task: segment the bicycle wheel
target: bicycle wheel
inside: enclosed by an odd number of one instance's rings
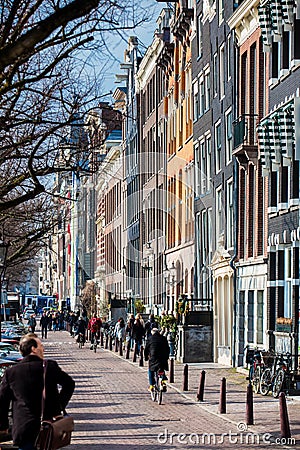
[[[259,393],[260,389],[260,383],[261,371],[261,367],[259,366],[255,368],[252,380],[253,389],[255,393]]]
[[[160,406],[162,402],[163,389],[162,391],[162,388],[161,379],[159,378],[158,382],[157,383],[157,401]]]
[[[269,392],[271,385],[271,370],[270,368],[266,368],[262,373],[260,380],[260,393],[263,395],[267,395]]]
[[[252,383],[252,381],[254,373],[254,368],[252,364],[249,369],[249,382]]]
[[[152,391],[151,389],[151,393],[150,391],[152,401],[155,402],[157,398],[157,393],[156,386]]]
[[[278,398],[280,393],[282,390],[284,384],[285,374],[284,370],[283,369],[279,369],[276,375],[273,386],[272,393],[274,398]]]

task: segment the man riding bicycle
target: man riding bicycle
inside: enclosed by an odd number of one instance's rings
[[[91,344],[93,343],[95,339],[99,339],[100,335],[101,325],[102,327],[102,322],[100,318],[98,318],[96,312],[91,319],[89,321],[88,325],[88,329],[90,332],[90,338]]]
[[[155,373],[159,370],[168,370],[168,362],[170,350],[166,337],[160,334],[158,328],[154,328],[151,330],[151,334],[147,341],[144,353],[145,357],[145,361],[149,361],[148,376],[150,385],[148,390],[153,390],[155,383]],[[166,383],[167,377],[165,376],[162,382],[164,390],[166,392]]]

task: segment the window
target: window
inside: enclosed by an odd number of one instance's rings
[[[232,112],[230,109],[229,111],[225,113],[225,117],[226,135],[226,162],[227,164],[231,161],[232,157],[233,144],[232,125]]]
[[[195,191],[196,197],[199,197],[201,192],[200,185],[201,181],[200,162],[200,157],[199,144],[197,143],[194,148],[195,168],[194,167],[195,173],[195,187],[196,193]]]
[[[264,291],[258,290],[257,293],[257,342],[255,343],[259,344],[263,344],[263,299]]]
[[[203,75],[199,80],[200,99],[199,116],[201,116],[204,114],[205,106],[205,95],[204,80]]]
[[[219,12],[219,25],[224,19],[224,0],[218,0]]]
[[[248,291],[248,334],[247,339],[248,343],[254,343],[254,291]]]
[[[215,125],[215,149],[216,167],[216,173],[218,173],[221,169],[221,124],[219,121],[219,123]]]
[[[207,172],[206,157],[206,152],[205,141],[202,141],[200,144],[200,148],[201,168],[201,174],[200,172],[201,180],[201,194],[203,194],[206,192],[207,188],[207,175],[206,170]]]
[[[214,97],[217,96],[218,90],[218,62],[217,53],[215,53],[213,57],[213,89]]]
[[[209,110],[210,106],[210,71],[209,71],[205,73],[205,104],[204,108],[205,112]]]
[[[197,81],[193,84],[193,88],[194,106],[194,121],[198,121],[197,120],[199,116],[199,104],[198,87],[198,81]]]
[[[220,48],[219,61],[219,70],[220,94],[220,98],[223,98],[225,94],[225,65],[224,50],[224,46],[223,44]]]
[[[221,187],[217,190],[216,191],[216,240],[218,240],[223,231],[223,216],[222,197],[222,187]]]
[[[228,82],[231,78],[231,36],[230,33],[227,39],[227,80]]]
[[[210,191],[211,185],[212,173],[212,171],[211,166],[212,168],[211,159],[212,155],[211,150],[211,137],[209,134],[206,139],[207,158],[207,190]]]
[[[202,18],[202,14],[197,17],[197,47],[198,57],[199,59],[202,55],[202,47],[203,29]]]
[[[226,234],[227,248],[232,248],[234,243],[234,215],[233,194],[233,182],[231,179],[227,184],[227,206],[226,217],[227,221],[226,228]]]

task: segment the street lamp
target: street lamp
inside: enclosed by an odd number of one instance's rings
[[[171,267],[170,268],[166,267],[165,274],[164,276],[166,284],[170,284],[168,285],[173,286],[176,284],[176,268],[173,260]]]
[[[1,328],[2,318],[2,286],[3,284],[6,267],[6,262],[8,249],[9,243],[4,241],[3,239],[0,239],[0,343],[1,341],[1,336],[2,332]],[[5,304],[4,307],[5,309]]]

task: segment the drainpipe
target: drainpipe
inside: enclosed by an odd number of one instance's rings
[[[233,319],[232,358],[232,363],[233,367],[237,367],[237,361],[238,361],[236,353],[237,331],[237,270],[235,265],[235,261],[237,254],[238,230],[238,195],[239,175],[239,171],[238,162],[236,157],[234,157],[233,180],[234,224],[235,224],[234,237],[234,252],[231,259],[229,264],[233,271]],[[235,74],[234,72],[233,95],[234,101],[233,101],[235,116],[238,109],[238,88],[237,88],[239,81],[238,76],[239,72],[238,67],[239,62],[238,53],[238,49],[235,38],[235,34],[233,33],[234,41],[233,39],[234,45],[233,44],[234,54],[233,56],[234,60],[234,66]]]
[[[234,221],[235,225],[234,240],[234,252],[230,261],[230,266],[233,271],[233,329],[232,350],[233,348],[232,357],[232,361],[233,367],[237,367],[237,361],[238,361],[236,353],[237,331],[237,321],[238,323],[237,314],[237,270],[235,265],[235,261],[237,254],[238,227],[238,179],[239,181],[238,163],[236,158],[234,158],[234,181],[233,185],[234,203]]]

